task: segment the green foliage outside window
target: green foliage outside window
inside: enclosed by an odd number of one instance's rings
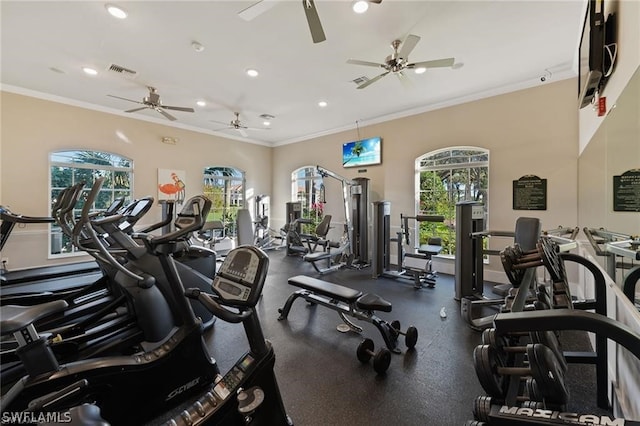
[[[301,229],[303,233],[313,233],[317,225],[321,222],[324,215],[324,187],[322,177],[316,171],[316,167],[303,167],[292,172],[292,201],[300,201],[302,206],[301,217],[312,221],[312,224],[304,224]]]
[[[446,220],[442,223],[421,222],[419,230],[419,244],[426,244],[429,237],[436,236],[442,238],[443,254],[455,255],[455,224],[456,204],[461,201],[479,201],[485,203],[485,212],[487,208],[488,178],[488,151],[480,149],[448,149],[427,154],[419,158],[416,162],[417,171],[419,175],[418,182],[418,210],[420,214],[427,214],[442,215]]]
[[[60,193],[64,188],[82,182],[86,183],[83,191],[74,207],[73,214],[78,217],[82,209],[87,196],[96,178],[105,177],[102,188],[90,211],[102,211],[107,209],[116,198],[123,198],[127,201],[132,200],[132,192],[133,164],[131,160],[111,153],[91,151],[70,150],[50,153],[50,204],[54,205]],[[51,254],[64,254],[73,253],[78,250],[72,245],[69,237],[63,234],[61,229],[54,223],[50,228],[51,242]]]
[[[245,183],[244,173],[240,170],[230,167],[221,167],[213,166],[205,168],[204,173],[204,187],[203,192],[212,202],[212,206],[207,220],[220,220],[224,225],[224,235],[233,237],[237,234],[236,225],[237,211],[244,208],[244,202],[245,196],[244,191]]]

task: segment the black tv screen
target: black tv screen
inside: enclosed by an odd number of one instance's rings
[[[603,0],[589,0],[580,47],[579,58],[580,62],[579,67],[579,107],[582,108],[592,103],[600,87],[603,74],[604,29],[604,8]]]

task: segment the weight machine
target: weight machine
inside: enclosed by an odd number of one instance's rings
[[[318,165],[316,167],[317,171],[323,178],[330,177],[341,182],[343,197],[345,221],[343,235],[340,243],[337,247],[329,241],[325,251],[306,254],[304,259],[312,263],[315,269],[321,273],[333,271],[345,265],[359,269],[368,266],[368,223],[367,208],[369,193],[368,178],[362,178],[348,179]],[[316,262],[327,260],[329,264],[324,268],[319,268]]]
[[[374,202],[374,223],[373,254],[373,278],[384,276],[394,278],[406,278],[414,280],[414,288],[420,288],[425,284],[430,287],[435,286],[437,274],[432,268],[432,256],[437,254],[442,250],[441,241],[438,237],[429,238],[427,244],[418,247],[416,253],[405,253],[404,244],[410,245],[409,226],[409,219],[418,222],[430,222],[435,223],[444,222],[444,217],[440,215],[426,215],[406,216],[401,214],[401,229],[395,238],[390,238],[390,203],[386,201]],[[397,265],[392,265],[390,261],[391,242],[395,242],[397,246]]]

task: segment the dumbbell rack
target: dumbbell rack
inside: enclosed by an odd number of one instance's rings
[[[609,339],[624,347],[636,358],[640,360],[640,334],[628,326],[596,313],[577,310],[558,309],[552,310],[506,313],[496,315],[494,323],[496,335],[515,335],[528,333],[532,331],[547,331],[580,330],[593,333],[599,338]],[[562,407],[547,406],[536,402],[522,403],[521,407],[528,409],[518,410],[519,403],[507,397],[502,401],[488,397],[478,397],[474,404],[474,413],[478,421],[469,421],[465,424],[485,425],[483,424],[499,425],[523,423],[530,424],[548,424],[544,419],[533,419],[527,412],[531,413],[539,409],[548,414],[553,410],[562,411]],[[612,424],[637,424],[637,422],[626,421],[622,423],[609,423]],[[517,414],[523,414],[519,419]]]

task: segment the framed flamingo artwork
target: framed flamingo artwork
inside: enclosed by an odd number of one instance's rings
[[[182,203],[185,199],[186,187],[185,183],[186,179],[186,172],[182,170],[168,169],[158,169],[158,201],[167,200],[174,200],[178,203]]]

